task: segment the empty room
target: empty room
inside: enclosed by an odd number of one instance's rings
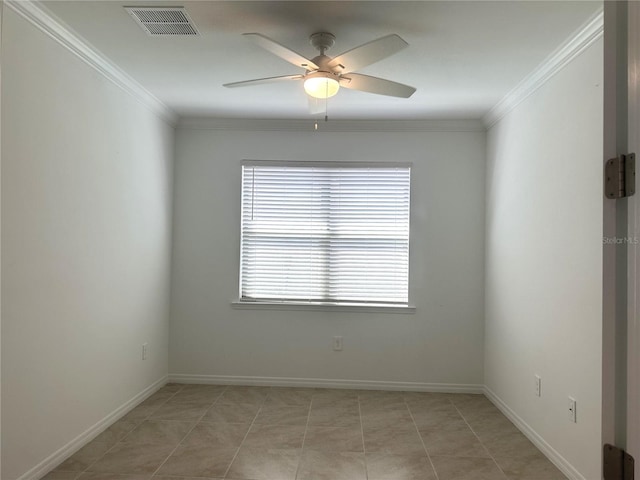
[[[627,18],[634,9],[621,2],[577,1],[29,1],[3,0],[0,55],[1,108],[1,480],[496,480],[617,479],[607,470],[637,450],[638,428],[634,427],[639,359],[627,354],[626,339],[640,339],[624,312],[634,296],[635,235],[632,155],[618,157],[604,176],[605,157],[625,153],[627,102]]]

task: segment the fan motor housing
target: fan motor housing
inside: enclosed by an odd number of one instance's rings
[[[312,59],[312,62],[316,64],[319,68],[317,71],[321,72],[334,73],[331,67],[328,66],[328,64],[332,59],[332,58],[326,55],[322,54],[317,56]]]

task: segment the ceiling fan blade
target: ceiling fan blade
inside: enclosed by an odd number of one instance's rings
[[[224,87],[231,88],[256,85],[260,84],[273,83],[282,81],[293,80],[298,80],[303,78],[303,75],[288,75],[286,76],[282,76],[270,77],[258,79],[243,81],[228,83],[223,85]]]
[[[310,70],[318,70],[319,68],[315,63],[299,54],[286,47],[263,35],[256,33],[244,33],[243,35],[251,40],[258,45],[275,55],[285,60],[294,65]]]
[[[308,98],[309,112],[312,115],[317,115],[323,113],[325,113],[326,109],[326,99],[320,99],[307,95]]]
[[[335,71],[340,72],[352,72],[390,56],[408,46],[408,43],[396,34],[392,34],[361,45],[339,55],[331,60],[328,65]]]
[[[414,87],[376,77],[359,74],[351,73],[340,78],[340,85],[345,88],[383,95],[405,98],[409,98],[416,90]]]

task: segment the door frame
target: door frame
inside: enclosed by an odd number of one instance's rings
[[[635,475],[640,479],[640,306],[639,302],[640,298],[640,252],[638,244],[640,240],[640,200],[636,194],[628,199],[628,279],[627,343],[626,442],[626,450],[638,460],[635,464]],[[628,100],[627,151],[640,153],[640,33],[640,3],[633,1],[628,4],[627,82]]]
[[[624,448],[626,441],[626,322],[628,306],[627,299],[627,245],[603,241],[602,258],[602,386],[602,444],[612,444]],[[626,79],[627,75],[626,45],[627,41],[627,1],[605,1],[604,5],[603,106],[603,154],[601,172],[603,172],[606,160],[626,151],[627,105]],[[603,211],[603,240],[626,238],[628,225],[627,199],[613,200],[607,199],[602,191]]]

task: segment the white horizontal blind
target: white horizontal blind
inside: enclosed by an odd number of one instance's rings
[[[405,165],[310,163],[247,163],[243,164],[242,179],[242,211],[240,297],[244,301],[260,300],[326,302],[407,304],[408,300],[409,215],[410,203],[410,167]]]

